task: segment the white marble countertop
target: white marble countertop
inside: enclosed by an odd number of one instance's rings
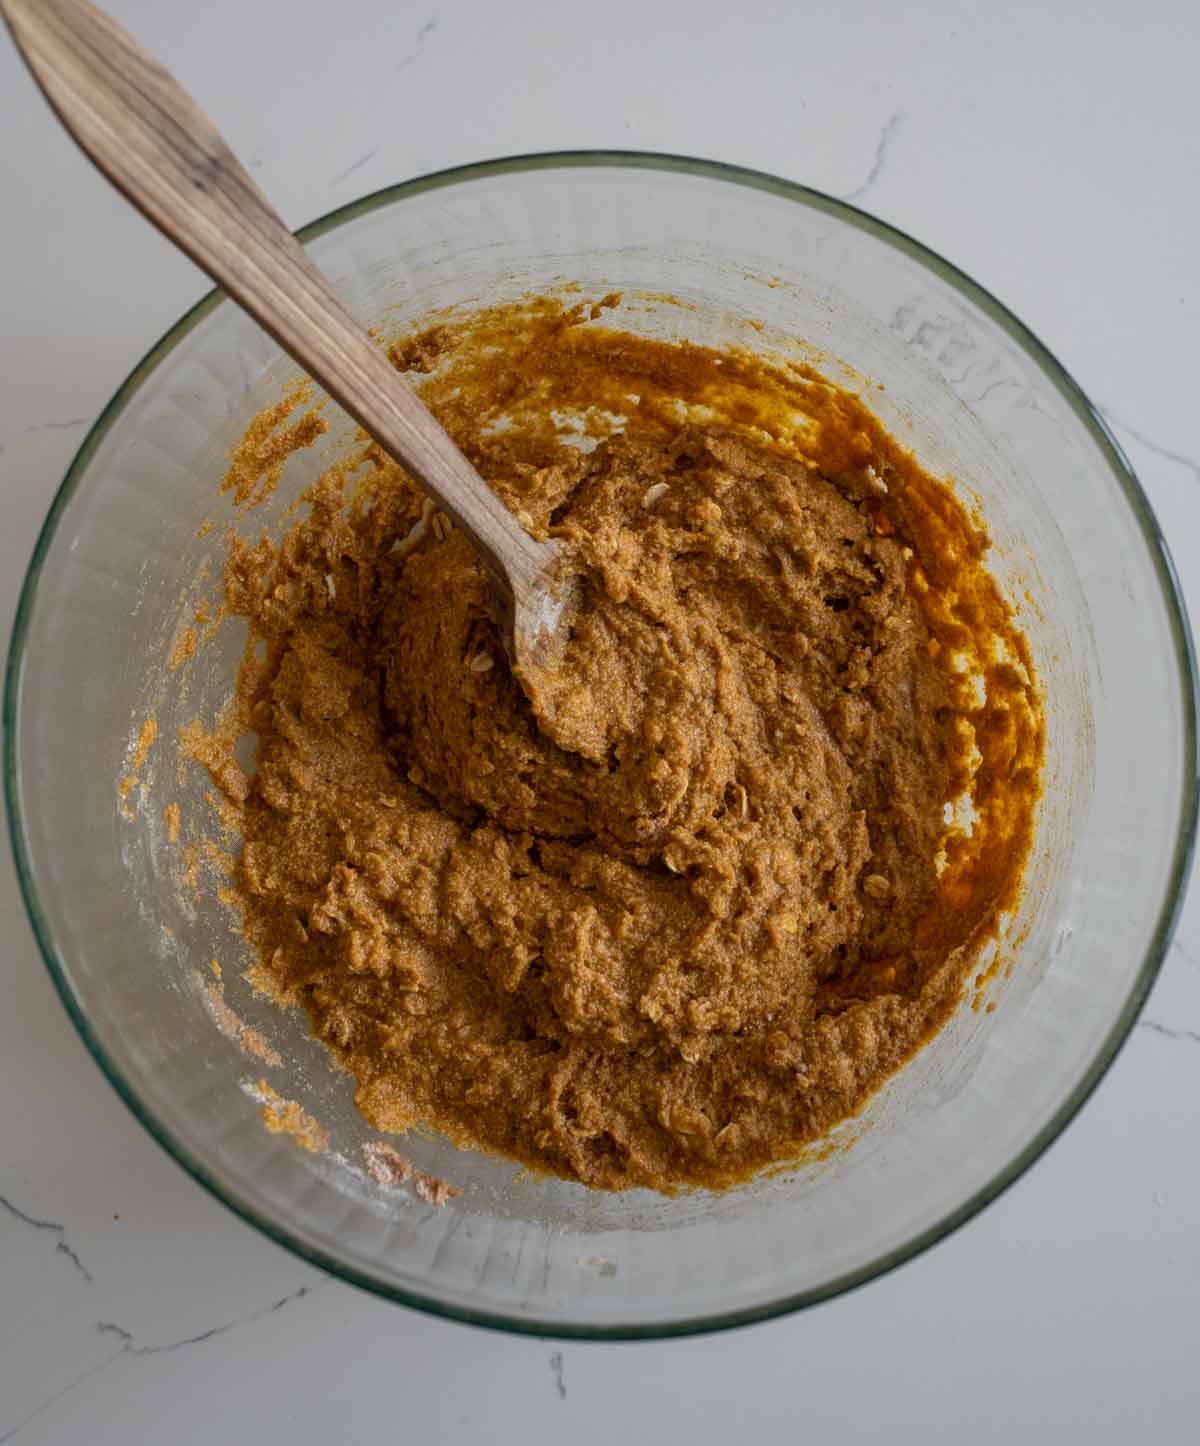
[[[651,1346],[587,1346],[511,1338],[429,1319],[323,1277],[228,1214],[150,1141],[102,1079],[59,1005],[31,938],[6,852],[0,866],[4,996],[0,1011],[0,1443],[425,1440],[712,1442],[750,1434],[828,1442],[1000,1443],[1020,1439],[1127,1443],[1140,1429],[1167,1443],[1200,1440],[1200,890],[1192,899],[1145,1015],[1094,1098],[1045,1159],[969,1227],[887,1278],[802,1315],[722,1336]],[[1043,6],[856,0],[816,8],[746,0],[741,21],[715,0],[420,1],[212,0],[201,6],[113,0],[110,8],[201,99],[288,220],[297,226],[354,196],[423,171],[505,153],[588,145],[687,152],[763,168],[852,199],[939,249],[999,295],[1054,349],[1108,416],[1150,493],[1194,607],[1200,600],[1200,415],[1196,395],[1200,302],[1200,12],[1192,0],[1063,0]],[[86,164],[55,124],[6,43],[0,41],[0,624],[6,632],[36,530],[83,431],[137,358],[207,286]]]

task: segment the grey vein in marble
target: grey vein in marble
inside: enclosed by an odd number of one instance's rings
[[[86,416],[57,420],[53,419],[39,424],[33,424],[22,429],[23,434],[29,434],[47,431],[61,431],[72,430],[87,425],[91,418]]]
[[[437,29],[439,22],[437,17],[433,16],[424,23],[417,32],[413,49],[396,64],[396,74],[404,70],[417,60],[429,36]]]
[[[132,1332],[114,1322],[98,1321],[94,1327],[99,1335],[113,1338],[119,1342],[118,1348],[101,1361],[75,1377],[12,1427],[0,1435],[0,1446],[16,1437],[18,1433],[70,1393],[121,1360],[159,1355],[204,1342],[277,1313],[296,1301],[316,1293],[333,1282],[327,1279],[311,1286],[306,1285],[247,1315],[191,1336],[172,1341],[139,1345]]]
[[[1169,952],[1177,952],[1192,968],[1200,968],[1200,958],[1177,937],[1175,937],[1171,943]]]
[[[878,139],[872,164],[863,182],[853,190],[842,195],[841,199],[848,202],[858,202],[868,194],[880,179],[889,158],[889,152],[894,137],[904,118],[902,112],[896,112],[888,120],[882,130]]]
[[[975,398],[963,398],[969,401],[972,406],[978,406],[991,394],[998,389],[1005,387],[1012,387],[1020,384],[1012,378],[1000,378],[990,382]]]
[[[79,1374],[16,1424],[0,1435],[0,1446],[12,1440],[21,1431],[48,1410],[56,1403],[92,1378],[105,1370],[118,1356],[110,1356]]]
[[[66,1240],[66,1227],[61,1223],[32,1216],[18,1207],[5,1197],[0,1195],[0,1208],[12,1218],[36,1231],[52,1233],[58,1237],[55,1247],[55,1252],[65,1257],[87,1284],[93,1284],[93,1276],[75,1251]]]
[[[357,171],[364,166],[378,154],[379,149],[377,146],[365,154],[333,178],[329,185],[335,186],[346,180]]]
[[[1113,429],[1124,433],[1131,437],[1142,447],[1167,461],[1180,466],[1190,471],[1196,479],[1200,482],[1200,459],[1167,448],[1155,442],[1138,429],[1122,419],[1109,408],[1101,406],[1097,408],[1104,419]]]
[[[194,1335],[171,1341],[141,1345],[137,1344],[133,1334],[115,1322],[99,1321],[95,1324],[96,1333],[117,1337],[121,1342],[121,1348],[112,1359],[125,1354],[135,1357],[144,1357],[176,1351],[184,1347],[201,1343],[278,1312],[290,1304],[316,1292],[330,1282],[324,1281],[315,1286],[305,1285],[247,1316],[213,1327]]]
[[[1141,1029],[1145,1029],[1171,1039],[1200,1043],[1200,1031],[1172,1027],[1155,1020],[1143,1019],[1137,1026]]]
[[[554,1380],[555,1388],[560,1399],[565,1400],[567,1396],[567,1390],[564,1378],[564,1359],[562,1351],[554,1351],[549,1358],[549,1364]]]

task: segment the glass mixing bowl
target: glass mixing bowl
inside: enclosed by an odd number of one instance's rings
[[[7,795],[16,860],[32,924],[55,984],[89,1049],[137,1117],[202,1184],[277,1241],[342,1277],[415,1307],[512,1330],[592,1337],[662,1336],[755,1320],[825,1299],[902,1262],[964,1222],[1024,1171],[1081,1107],[1130,1029],[1167,947],[1192,847],[1196,808],[1195,679],[1186,618],[1163,539],[1127,461],[1077,386],[1039,342],[980,286],[910,239],[836,200],[757,173],[672,157],[590,152],[520,158],[461,168],[387,189],[309,226],[301,237],[359,314],[387,332],[412,326],[438,306],[481,304],[574,282],[585,296],[624,292],[614,323],[650,333],[806,356],[837,379],[883,382],[873,404],[887,426],[982,509],[994,539],[993,567],[1022,616],[1047,697],[1046,791],[1025,896],[980,1009],[967,1000],[945,1030],[818,1156],[727,1194],[609,1195],[536,1178],[431,1137],[404,1141],[406,1154],[464,1191],[441,1210],[371,1183],[357,1163],[369,1131],[352,1106],[350,1078],[333,1070],[298,1018],[257,999],[241,978],[246,957],[228,909],[184,886],[164,808],[203,812],[204,779],[181,764],[178,729],[193,717],[211,720],[227,697],[245,633],[228,624],[178,677],[169,666],[180,616],[216,588],[225,526],[279,529],[285,506],[321,466],[315,453],[293,457],[271,504],[240,519],[214,495],[232,445],[296,369],[237,308],[212,294],[180,321],[123,384],[79,450],[40,536],[18,609],[5,697]],[[261,1079],[322,1122],[331,1144],[314,1154],[263,1128]],[[284,1058],[279,1067],[250,1058],[214,1024],[208,961],[221,961],[228,1005]]]

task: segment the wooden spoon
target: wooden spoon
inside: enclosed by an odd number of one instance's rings
[[[575,589],[556,543],[535,541],[522,529],[338,297],[197,105],[166,71],[105,14],[84,0],[0,0],[0,10],[30,70],[60,120],[88,156],[131,202],[277,340],[424,488],[470,537],[493,577],[505,645],[519,673],[552,668],[561,650]]]

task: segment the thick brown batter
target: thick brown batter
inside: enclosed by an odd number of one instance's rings
[[[236,550],[226,574],[227,602],[253,629],[238,696],[260,743],[251,781],[218,758],[214,774],[238,809],[245,842],[235,877],[247,935],[286,997],[303,1002],[317,1032],[357,1078],[359,1108],[381,1130],[428,1124],[459,1140],[595,1186],[726,1184],[794,1151],[855,1110],[952,1010],[979,946],[1014,899],[1029,841],[1042,747],[1040,713],[1025,645],[981,562],[987,540],[943,485],[926,476],[856,400],[799,369],[632,339],[595,323],[597,309],[543,301],[439,327],[395,350],[397,364],[429,376],[425,395],[527,527],[575,548],[589,585],[550,718],[538,718],[506,666],[482,570],[469,544],[438,515],[411,550],[396,547],[422,512],[416,488],[374,449],[324,478],[283,543]],[[584,409],[601,444],[588,456],[560,444],[549,415]],[[948,832],[945,805],[965,793],[975,806],[972,833]],[[704,426],[679,410],[704,403]]]

